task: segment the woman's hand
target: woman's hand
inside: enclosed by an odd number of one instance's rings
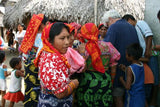
[[[75,80],[70,81],[74,83],[75,87],[73,88],[77,88],[79,84],[79,81],[77,79],[73,79]]]

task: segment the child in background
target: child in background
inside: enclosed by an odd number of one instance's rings
[[[11,75],[7,73],[7,66],[3,64],[5,63],[3,63],[5,60],[5,52],[4,51],[0,51],[0,89],[2,97],[1,101],[2,107],[5,107],[5,99],[3,99],[3,97],[6,93],[6,82],[5,78],[9,75]]]
[[[126,74],[126,82],[121,76],[120,79],[121,83],[122,83],[127,91],[126,90],[125,103],[125,107],[145,107],[145,96],[144,79],[144,70],[143,63],[139,61],[139,59],[142,55],[143,50],[142,49],[139,44],[131,44],[131,45],[127,47],[126,52],[126,58],[129,62],[133,63],[131,65],[126,68],[124,65],[120,65],[120,67]]]
[[[20,58],[12,58],[9,63],[10,63],[10,65],[13,69],[12,73],[11,71],[11,75],[10,84],[9,91],[3,98],[10,101],[9,107],[13,107],[15,102],[18,103],[16,102],[22,101],[24,100],[24,96],[21,91],[21,77],[24,77],[24,72],[25,71],[21,70],[22,66],[21,62],[22,63]]]

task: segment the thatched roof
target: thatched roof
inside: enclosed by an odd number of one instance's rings
[[[77,22],[77,21],[82,24],[86,23],[87,22],[94,22],[94,0],[21,0],[15,4],[11,9],[7,10],[6,9],[6,14],[4,18],[4,24],[12,27],[16,25],[20,22],[21,22],[27,17],[33,14],[43,13],[47,16],[53,19],[63,20],[67,20],[69,22],[73,22],[73,21]],[[98,7],[97,11],[98,17],[97,16],[98,23],[99,23],[102,16],[105,11],[111,9],[115,9],[119,11],[122,15],[127,12],[127,13],[131,13],[139,19],[143,19],[144,15],[143,16],[144,8],[144,0],[135,0],[137,1],[132,3],[133,0],[97,0],[98,2],[97,7]]]

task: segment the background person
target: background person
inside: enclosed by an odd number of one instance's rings
[[[103,24],[101,24],[98,26],[99,34],[98,36],[99,40],[103,40],[105,38],[107,31],[108,27],[107,27]]]
[[[41,37],[42,31],[45,26],[47,21],[48,21],[47,16],[46,18],[44,14],[34,14],[31,19],[28,26],[23,40],[19,49],[20,49],[21,52],[23,52],[23,56],[22,59],[24,60],[25,76],[24,80],[25,84],[25,88],[24,103],[24,107],[29,107],[33,106],[37,107],[39,92],[40,94],[40,83],[38,77],[38,68],[34,66],[33,60],[35,59],[38,48],[42,42]]]
[[[125,101],[125,103],[124,107],[145,107],[145,96],[144,79],[144,69],[143,64],[140,60],[139,62],[139,58],[141,58],[143,51],[142,47],[138,44],[133,44],[129,45],[126,49],[126,57],[127,61],[131,62],[131,66],[130,64],[127,68],[126,66],[122,64],[122,66],[120,63],[120,68],[124,71],[126,75],[125,80],[124,81],[123,77],[124,76],[120,77],[120,80],[124,86],[126,90]]]
[[[103,23],[105,23],[107,27],[108,25],[109,27],[109,28],[106,35],[104,39],[104,41],[109,42],[111,42],[116,49],[120,52],[121,56],[120,60],[118,61],[118,65],[120,64],[124,64],[126,66],[130,65],[130,64],[127,60],[125,56],[126,56],[125,50],[127,46],[133,43],[139,43],[139,42],[138,38],[137,33],[134,27],[125,20],[120,17],[119,13],[115,10],[110,10],[106,12],[105,12],[102,18]],[[125,76],[124,72],[117,67],[116,74],[114,81],[113,88],[113,94],[114,102],[116,107],[123,107],[123,100],[124,92],[124,88],[120,81],[119,82],[119,77],[122,76],[124,77]]]
[[[151,106],[156,106],[157,104],[158,87],[159,83],[159,76],[158,59],[158,53],[156,51],[152,50],[152,44],[154,47],[154,43],[152,37],[153,39],[153,35],[152,31],[149,26],[144,20],[140,20],[136,21],[136,20],[132,15],[128,14],[127,14],[125,15],[124,15],[122,19],[124,19],[128,21],[131,25],[135,26],[138,36],[140,44],[143,49],[142,59],[141,57],[140,61],[141,60],[146,63],[148,63],[148,64],[152,71],[154,76],[154,80],[153,85],[151,84],[147,84],[145,85],[146,91],[146,97],[148,103],[149,101]],[[147,62],[144,60],[148,59],[148,61]],[[151,77],[151,75],[149,76]],[[153,78],[149,78],[151,79]]]
[[[24,100],[24,96],[22,92],[21,91],[21,80],[22,78],[20,77],[24,77],[24,70],[21,70],[22,66],[22,63],[20,58],[15,58],[17,57],[13,58],[12,58],[9,63],[10,65],[13,69],[12,73],[11,71],[11,76],[9,89],[5,96],[4,95],[4,99],[9,100],[10,102],[9,107],[13,107],[14,105],[14,103],[19,103],[17,102],[22,101]]]
[[[0,86],[1,100],[1,106],[4,107],[5,107],[5,99],[3,97],[6,93],[6,88],[7,90],[6,83],[6,77],[10,75],[10,73],[7,73],[7,67],[4,63],[5,59],[6,59],[5,52],[0,50]]]
[[[83,46],[83,48],[79,48],[82,50],[79,50],[80,54],[84,56],[86,60],[86,70],[79,76],[79,80],[80,84],[76,91],[77,106],[82,106],[87,107],[85,106],[96,107],[111,107],[112,105],[112,82],[110,81],[114,80],[115,73],[116,73],[115,69],[112,69],[112,68],[116,68],[117,62],[119,60],[120,56],[120,54],[114,47],[110,42],[98,41],[98,33],[99,33],[98,29],[95,24],[91,23],[86,23],[86,24],[82,26],[81,30],[82,38],[86,45],[81,44],[80,47]],[[111,72],[109,68],[109,66],[110,68],[111,66]],[[114,74],[114,77],[113,75],[111,74]]]

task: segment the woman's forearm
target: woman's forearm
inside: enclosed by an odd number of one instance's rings
[[[61,93],[57,94],[56,97],[60,99],[61,99],[68,96],[72,94],[75,88],[76,89],[78,87],[79,83],[77,79],[73,80],[72,80],[68,85],[67,89]]]

